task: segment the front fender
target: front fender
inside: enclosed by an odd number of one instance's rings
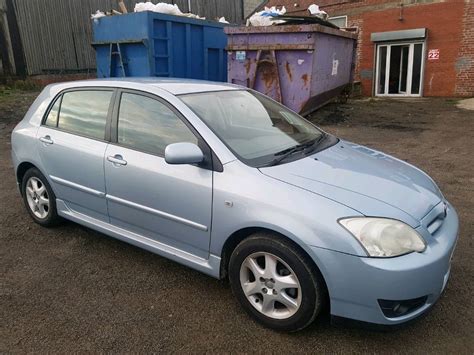
[[[223,173],[215,173],[214,180],[213,217],[210,252],[215,255],[221,255],[223,247],[227,239],[235,232],[245,228],[257,227],[272,230],[288,237],[308,252],[310,246],[333,250],[354,255],[366,255],[359,243],[344,229],[336,221],[342,217],[360,215],[355,210],[331,200],[286,183],[268,177],[254,169],[244,166],[239,160],[225,165]]]

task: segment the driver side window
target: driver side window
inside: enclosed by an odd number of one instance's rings
[[[183,122],[168,106],[157,100],[143,95],[128,93],[122,93],[119,110],[118,125],[118,143],[130,148],[162,156],[164,156],[164,152],[167,145],[180,142],[187,142],[198,144],[198,140],[192,132]]]

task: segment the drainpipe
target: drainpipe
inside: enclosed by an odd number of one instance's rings
[[[192,13],[191,8],[191,0],[188,0],[188,12],[191,13]]]
[[[403,22],[404,21],[403,14],[404,5],[402,1],[400,4],[400,12],[399,19],[397,19],[401,22]]]

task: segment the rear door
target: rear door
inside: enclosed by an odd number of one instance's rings
[[[165,162],[164,151],[168,144],[182,142],[191,142],[199,145],[206,156],[210,156],[210,150],[184,118],[168,103],[154,96],[136,92],[119,92],[113,121],[111,143],[107,148],[105,166],[108,208],[111,223],[129,231],[204,258],[208,258],[210,236],[212,201],[212,185],[213,173],[210,168],[196,165],[170,165]]]
[[[63,200],[70,209],[104,221],[108,221],[107,206],[105,198],[104,158],[107,145],[106,132],[114,94],[114,89],[81,89],[64,92],[57,98],[37,133],[38,147],[44,169],[55,192],[57,199]]]

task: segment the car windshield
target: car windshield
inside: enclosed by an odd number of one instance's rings
[[[238,158],[247,164],[255,167],[264,166],[276,161],[282,161],[281,156],[293,148],[319,141],[324,133],[300,116],[272,100],[257,92],[244,90],[228,90],[230,91],[209,92],[181,95],[180,97],[210,128],[233,152]]]

